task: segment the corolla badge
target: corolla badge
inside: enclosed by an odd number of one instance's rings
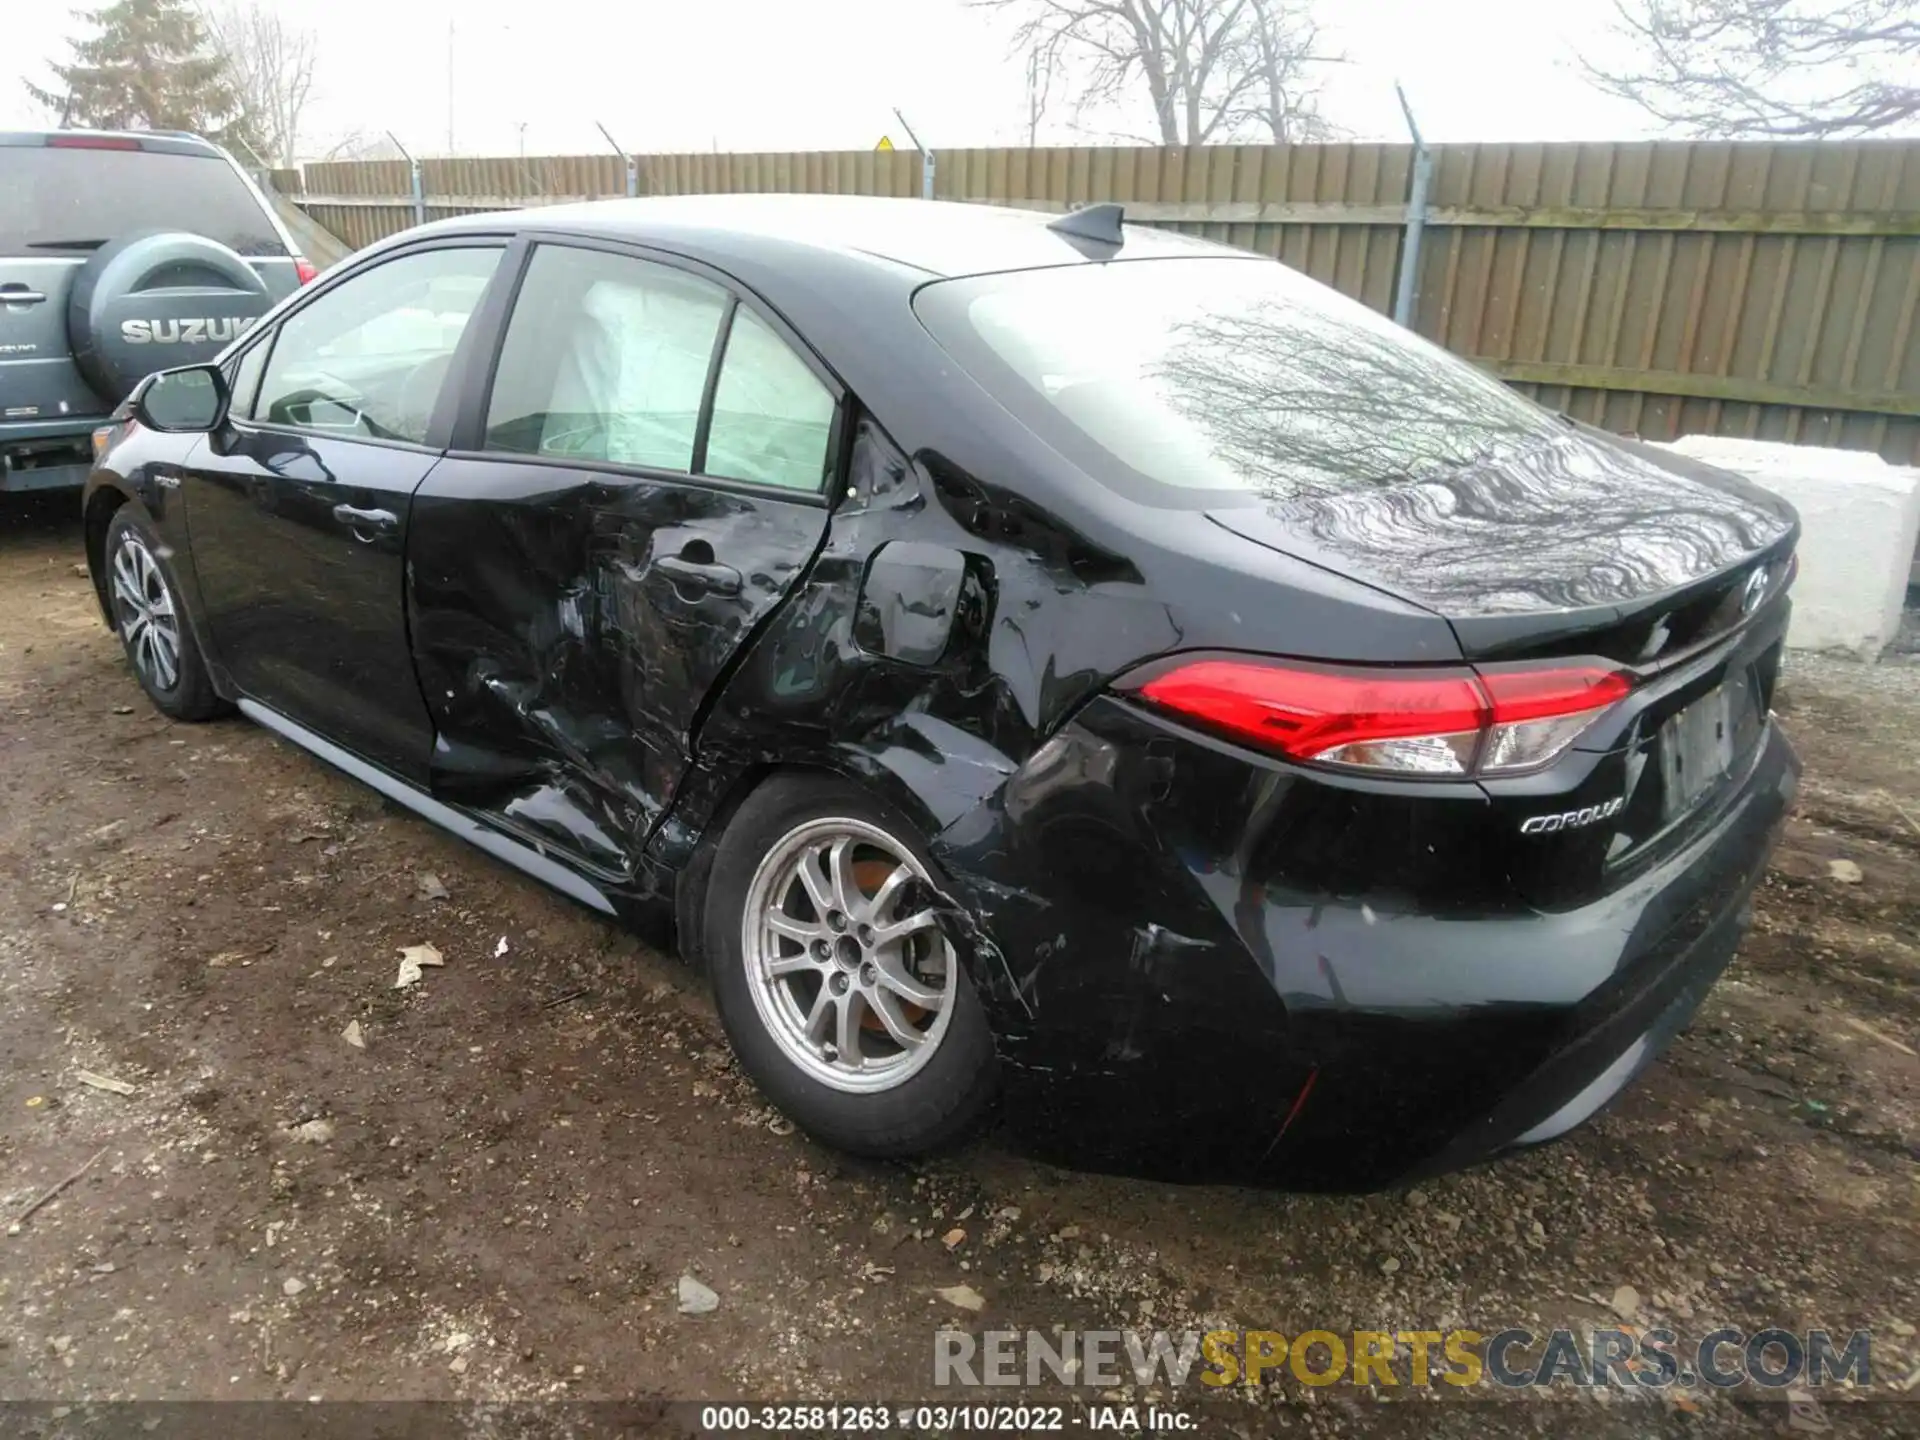
[[[1551,833],[1588,826],[1617,814],[1624,808],[1625,800],[1624,795],[1603,803],[1571,811],[1530,817],[1520,825],[1521,834],[1532,835]]]

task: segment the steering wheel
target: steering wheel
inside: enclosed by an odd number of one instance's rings
[[[312,380],[298,388],[273,399],[264,418],[271,423],[296,425],[302,428],[345,431],[363,430],[378,434],[378,428],[367,418],[363,395],[329,372],[315,372]],[[315,406],[324,406],[350,413],[354,418],[349,424],[332,424],[316,419],[313,413]],[[305,421],[295,419],[291,413],[304,407],[306,411]]]

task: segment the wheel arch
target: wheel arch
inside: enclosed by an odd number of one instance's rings
[[[747,798],[773,779],[787,775],[816,775],[857,785],[911,826],[922,849],[935,853],[939,835],[954,818],[949,797],[925,796],[889,762],[888,746],[847,742],[800,756],[759,756],[727,766],[697,769],[680,788],[668,819],[660,826],[648,848],[650,858],[675,870],[674,915],[677,946],[684,960],[704,970],[700,924],[713,857],[731,822]]]
[[[107,535],[115,515],[127,504],[140,504],[137,496],[115,484],[101,483],[87,492],[83,507],[83,540],[89,573],[103,622],[113,629],[114,622],[109,595],[105,548]]]
[[[158,543],[155,555],[167,575],[181,610],[182,629],[191,636],[215,698],[230,704],[238,698],[214,647],[201,610],[191,554],[182,540],[172,537],[161,516],[171,510],[167,491],[148,491],[140,478],[147,473],[145,466],[134,466],[131,479],[111,471],[96,471],[82,494],[83,545],[97,604],[108,631],[118,632],[111,599],[107,542],[115,521],[128,510],[153,533]]]
[[[939,837],[957,819],[982,805],[1016,768],[1012,759],[971,769],[976,782],[968,787],[928,785],[929,775],[946,781],[951,766],[911,762],[922,750],[900,745],[895,736],[844,742],[799,755],[756,755],[718,766],[697,766],[680,786],[670,813],[647,848],[650,858],[674,872],[674,927],[683,957],[696,966],[706,966],[699,942],[699,923],[714,851],[747,797],[778,776],[820,776],[857,785],[914,829],[914,837],[926,852],[939,853]]]

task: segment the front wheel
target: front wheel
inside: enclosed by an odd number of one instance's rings
[[[990,1101],[996,1084],[995,1056],[985,1014],[940,919],[936,871],[909,827],[847,783],[817,776],[780,776],[751,794],[725,830],[712,868],[704,913],[705,946],[719,1013],[742,1065],[775,1104],[816,1137],[843,1150],[876,1157],[899,1157],[932,1151],[966,1133]]]
[[[166,550],[143,513],[132,503],[116,511],[109,525],[104,545],[109,599],[115,627],[136,677],[154,705],[171,717],[189,722],[211,718],[225,710],[188,623],[178,585],[166,560]]]

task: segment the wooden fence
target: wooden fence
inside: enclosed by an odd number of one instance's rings
[[[1665,143],[1436,146],[1418,281],[1415,328],[1551,405],[1615,430],[1661,439],[1699,431],[1874,450],[1899,465],[1920,460],[1920,140],[1837,143]],[[1055,210],[1098,200],[1123,201],[1129,217],[1274,256],[1383,311],[1390,310],[1402,250],[1413,152],[1407,145],[949,150],[937,154],[936,197]],[[908,151],[640,156],[639,189],[648,194],[778,191],[920,195],[921,157]],[[421,172],[428,218],[626,193],[625,163],[611,156],[426,160]],[[307,165],[297,199],[319,223],[358,247],[412,224],[411,171],[403,160]]]

